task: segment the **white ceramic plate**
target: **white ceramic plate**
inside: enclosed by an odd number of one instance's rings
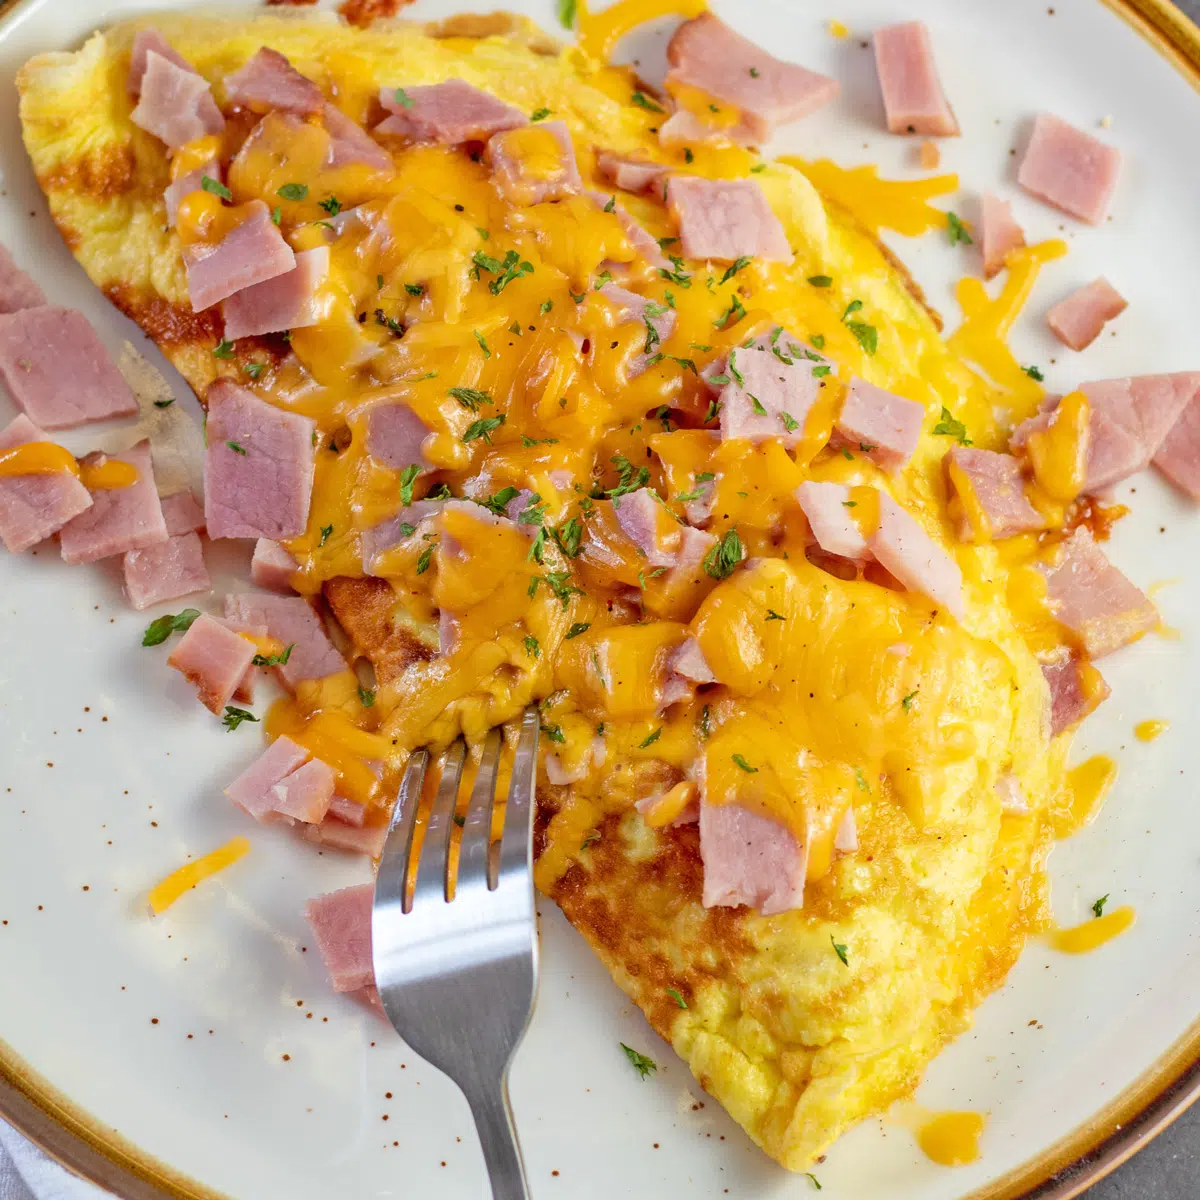
[[[165,665],[165,651],[139,648],[145,618],[126,610],[112,571],[68,567],[46,552],[0,562],[0,1036],[0,1107],[71,1161],[135,1195],[227,1193],[240,1199],[483,1195],[482,1163],[464,1101],[376,1020],[330,992],[300,913],[308,896],[370,877],[366,863],[314,852],[280,831],[254,828],[222,798],[221,787],[258,746],[257,730],[223,733]],[[1122,776],[1098,822],[1052,855],[1055,917],[1073,924],[1102,893],[1138,909],[1136,929],[1088,958],[1065,958],[1032,943],[1003,990],[984,1004],[975,1027],[936,1061],[918,1095],[925,1105],[990,1111],[980,1162],[954,1171],[933,1166],[901,1125],[870,1121],[843,1139],[816,1172],[830,1200],[949,1200],[969,1194],[1069,1196],[1085,1174],[1042,1180],[1090,1143],[1109,1137],[1098,1156],[1110,1162],[1133,1144],[1113,1126],[1140,1113],[1143,1131],[1187,1089],[1163,1090],[1199,1057],[1187,1035],[1200,993],[1200,824],[1194,715],[1200,703],[1200,567],[1195,556],[1200,515],[1148,474],[1129,485],[1133,512],[1111,542],[1114,559],[1143,585],[1174,579],[1157,597],[1180,641],[1152,637],[1104,663],[1115,695],[1087,725],[1075,753],[1112,752]],[[919,5],[888,0],[715,0],[722,17],[772,50],[843,80],[841,101],[783,133],[771,150],[881,164],[886,175],[911,171],[913,143],[883,134],[871,53],[860,44],[872,27],[921,14],[933,29],[941,72],[965,135],[942,146],[965,188],[952,206],[970,218],[982,187],[999,188],[1033,239],[1061,232],[1072,253],[1047,271],[1015,336],[1020,361],[1042,363],[1055,390],[1090,377],[1200,367],[1195,325],[1200,104],[1182,69],[1131,28],[1134,7],[1089,0],[923,0]],[[515,1068],[512,1086],[534,1197],[804,1197],[814,1186],[767,1161],[705,1095],[629,1004],[553,907],[543,906],[544,973],[537,1015]],[[0,235],[56,301],[83,308],[115,349],[125,337],[159,355],[89,284],[55,233],[22,151],[11,85],[15,69],[35,51],[76,46],[93,27],[156,4],[119,0],[30,0],[13,8],[1,28]],[[1106,116],[1126,162],[1111,221],[1096,231],[1063,218],[1014,189],[1011,152],[1032,113],[1045,107],[1088,129]],[[1103,271],[1130,301],[1129,311],[1082,357],[1062,351],[1043,329],[1044,310],[1068,290]],[[145,891],[164,874],[239,832],[252,838],[254,854],[153,921],[146,916]],[[953,328],[958,316],[948,289],[963,255],[936,237],[891,240]],[[628,48],[650,72],[673,22],[660,22]],[[420,19],[490,5],[487,0],[420,0],[405,14]],[[623,1040],[658,1060],[658,1077],[640,1083],[616,1045]],[[1132,739],[1133,723],[1168,718],[1172,730],[1151,747]],[[554,29],[553,0],[512,3]],[[1136,4],[1165,30],[1173,14],[1157,0]],[[1158,1063],[1139,1095],[1095,1118]],[[830,16],[846,21],[854,36],[838,41],[824,27]],[[1196,43],[1176,31],[1177,48],[1197,58]]]

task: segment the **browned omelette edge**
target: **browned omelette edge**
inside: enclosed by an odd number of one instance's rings
[[[1037,1156],[961,1200],[1072,1200],[1133,1155],[1200,1097],[1200,1024],[1197,1020],[1148,1071],[1105,1108]],[[185,1176],[143,1152],[57,1090],[0,1039],[0,1116],[74,1173],[128,1200],[228,1200],[225,1196]],[[1200,31],[1168,0],[1101,0],[1146,41],[1200,92]],[[0,0],[0,20],[6,22],[33,0]]]

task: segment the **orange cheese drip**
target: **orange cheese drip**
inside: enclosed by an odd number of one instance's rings
[[[29,442],[0,452],[0,476],[45,475],[68,473],[76,476],[89,490],[108,490],[128,487],[137,482],[139,473],[132,465],[119,460],[111,459],[96,463],[80,463],[62,446],[49,442]]]
[[[979,1142],[986,1124],[985,1114],[968,1111],[953,1111],[935,1114],[923,1122],[918,1128],[917,1135],[919,1145],[928,1158],[940,1165],[952,1167],[968,1165],[979,1158]]]
[[[1102,916],[1065,929],[1056,929],[1046,936],[1052,948],[1064,953],[1073,954],[1086,953],[1096,949],[1124,933],[1135,924],[1136,916],[1135,910],[1129,906],[1122,906]]]
[[[1098,813],[1104,798],[1117,778],[1118,770],[1116,762],[1107,756],[1096,755],[1068,772],[1066,789],[1056,799],[1050,810],[1051,826],[1056,837],[1063,838],[1073,835],[1092,821]]]
[[[1063,397],[1053,414],[1047,429],[1030,434],[1025,447],[1037,484],[1055,501],[1066,504],[1074,500],[1082,490],[1085,483],[1089,437],[1090,404],[1083,391],[1074,391]]]
[[[158,916],[186,893],[204,880],[232,865],[247,854],[251,848],[250,842],[243,836],[238,836],[216,850],[180,868],[168,876],[150,891],[148,901],[152,912]]]
[[[708,9],[707,0],[620,0],[597,13],[589,13],[584,0],[580,0],[577,33],[578,47],[588,56],[601,62],[607,62],[619,41],[634,28],[650,20],[675,15],[692,19]]]
[[[1138,723],[1134,728],[1135,735],[1140,741],[1148,743],[1154,741],[1169,729],[1169,722],[1161,719],[1150,719]]]

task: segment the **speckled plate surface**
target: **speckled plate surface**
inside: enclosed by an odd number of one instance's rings
[[[297,844],[284,831],[254,828],[222,798],[221,787],[258,745],[252,726],[229,736],[198,707],[159,651],[138,646],[146,619],[125,609],[111,568],[67,568],[49,551],[0,561],[0,1109],[70,1162],[134,1196],[230,1194],[240,1199],[402,1196],[472,1198],[483,1195],[482,1163],[464,1101],[373,1018],[329,992],[300,913],[307,896],[370,877],[367,865]],[[848,1135],[816,1171],[829,1200],[1070,1196],[1097,1168],[1058,1171],[1096,1142],[1101,1165],[1120,1156],[1188,1093],[1200,1047],[1193,1025],[1200,993],[1200,817],[1196,802],[1200,692],[1200,515],[1148,474],[1123,490],[1134,511],[1112,539],[1113,558],[1156,596],[1179,640],[1152,637],[1104,663],[1115,696],[1084,729],[1075,756],[1101,749],[1118,757],[1122,775],[1099,821],[1052,856],[1055,916],[1073,924],[1102,893],[1138,909],[1135,930],[1089,957],[1068,959],[1032,943],[1004,989],[982,1006],[975,1029],[937,1059],[918,1095],[924,1105],[989,1111],[980,1162],[951,1171],[925,1161],[902,1123],[873,1120]],[[964,183],[954,209],[970,218],[982,187],[999,188],[1033,239],[1061,232],[1072,253],[1047,271],[1015,335],[1020,360],[1042,364],[1055,391],[1087,377],[1198,367],[1194,307],[1200,185],[1200,100],[1192,88],[1200,47],[1159,1],[1006,0],[715,1],[717,11],[750,38],[844,81],[840,102],[784,132],[772,150],[880,163],[888,174],[912,171],[912,143],[883,134],[871,56],[860,35],[918,11],[933,28],[942,75],[965,135],[944,145],[944,162]],[[544,978],[536,1019],[514,1070],[513,1091],[535,1197],[804,1197],[814,1183],[785,1173],[755,1150],[627,1003],[553,907],[543,907]],[[28,0],[0,22],[0,77],[10,99],[0,112],[0,235],[56,301],[83,308],[115,349],[125,337],[157,354],[89,285],[54,232],[22,152],[10,81],[21,61],[39,50],[76,46],[95,25],[152,5],[116,0]],[[1016,192],[1010,151],[1041,107],[1091,129],[1104,117],[1127,162],[1110,223],[1098,230],[1077,225]],[[1061,351],[1041,326],[1047,306],[1102,270],[1130,300],[1130,310],[1082,357]],[[146,916],[145,891],[167,871],[240,832],[252,838],[253,854],[155,921]],[[953,327],[958,317],[948,289],[964,254],[933,238],[891,241]],[[647,71],[661,58],[668,21],[631,40]],[[640,1083],[617,1047],[624,1040],[659,1061],[658,1077]],[[422,19],[492,4],[418,0],[408,14]],[[1172,729],[1151,747],[1132,739],[1134,723],[1167,718]],[[510,3],[554,28],[552,0]],[[246,569],[247,554],[223,547],[220,566],[229,578]],[[835,40],[824,27],[834,16],[853,33]]]

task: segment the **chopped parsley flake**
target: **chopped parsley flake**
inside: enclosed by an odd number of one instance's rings
[[[726,282],[750,264],[752,260],[749,256],[741,256],[736,259],[726,270],[719,281],[720,285]]]
[[[230,440],[226,442],[227,447],[237,454],[243,456],[247,455],[246,449],[236,441]]]
[[[758,415],[764,416],[768,415],[765,407],[759,399],[752,394],[747,393],[751,401],[754,412]]]
[[[680,1009],[687,1009],[688,1005],[681,993],[676,988],[667,988],[667,993],[675,1002]]]
[[[414,102],[408,95],[403,87],[397,87],[394,92],[394,101],[406,109],[413,107]]]
[[[282,652],[266,656],[257,653],[251,660],[253,666],[268,667],[287,664],[296,643],[289,643]]]
[[[147,647],[157,646],[165,641],[172,632],[186,632],[201,614],[198,609],[186,609],[177,614],[169,614],[156,618],[146,629],[143,635],[142,646]]]
[[[212,353],[213,357],[224,359],[232,358],[234,355],[234,345],[232,341],[223,338],[214,349],[213,347]]]
[[[464,387],[455,387],[448,389],[448,394],[457,400],[466,408],[473,412],[478,412],[481,404],[492,404],[492,399],[486,391]]]
[[[1096,918],[1100,918],[1103,914],[1104,908],[1109,898],[1110,894],[1106,894],[1092,904],[1092,910]]]
[[[1022,369],[1029,377],[1038,382],[1044,382],[1044,376],[1040,368],[1035,365],[1030,365]]]
[[[545,315],[551,311],[553,307],[553,301],[550,299],[545,299],[538,308],[541,315]]]
[[[603,210],[605,213],[612,213],[615,209],[615,195],[611,195]]]
[[[564,28],[573,29],[577,18],[577,0],[557,0],[557,16]]]
[[[785,411],[779,414],[782,422],[785,428],[788,432],[795,432],[799,427],[799,422],[789,413]]]
[[[416,567],[416,574],[420,575],[426,572],[430,565],[434,546],[431,544],[425,547],[418,557]]]
[[[651,732],[639,745],[639,749],[643,749],[647,748],[656,742],[661,736],[664,728],[661,726]]]
[[[524,646],[527,653],[535,660],[540,657],[540,645],[537,638],[533,635],[529,635],[524,638]]]
[[[281,198],[290,201],[302,201],[307,197],[309,188],[306,185],[294,182],[284,183],[278,190],[276,194]]]
[[[250,712],[246,710],[226,705],[222,720],[226,730],[232,732],[242,723],[247,721],[256,723],[260,720]]]
[[[753,66],[749,68],[749,73],[751,77],[756,78],[760,77],[760,72],[757,68]]]
[[[342,211],[343,205],[332,193],[329,197],[319,202],[319,206],[330,216],[335,216]]]
[[[736,324],[746,316],[746,311],[739,297],[735,293],[731,298],[730,306],[718,319],[711,322],[715,327],[721,329],[729,328]]]
[[[902,706],[905,712],[911,711],[914,702],[917,695],[918,695],[919,689],[917,689],[907,695],[902,700]]]
[[[224,200],[228,201],[232,200],[232,193],[229,188],[224,185],[217,180],[210,177],[206,174],[203,174],[201,180],[201,187],[203,191],[213,194]]]
[[[805,1172],[806,1176],[817,1190],[823,1190],[821,1184],[814,1174],[810,1172]]]
[[[477,331],[474,331],[474,336],[484,355],[485,359],[490,359],[491,352],[483,335]]]
[[[611,461],[618,471],[619,481],[617,486],[604,492],[610,498],[615,498],[635,491],[648,484],[649,480],[649,469],[645,466],[635,468],[631,462],[623,455],[619,453],[612,456]]]
[[[932,429],[933,434],[953,437],[958,440],[961,445],[968,446],[972,444],[971,440],[967,435],[966,427],[961,421],[957,420],[944,405],[941,410],[941,421]]]
[[[784,616],[776,612],[775,610],[768,608],[766,620],[769,621],[781,621],[785,620]]]
[[[319,546],[323,546],[327,542],[333,531],[333,525],[322,526],[320,530],[320,535]]]
[[[252,379],[257,380],[262,374],[266,368],[266,364],[255,362],[242,363],[242,370]],[[166,405],[160,402],[156,401],[156,406],[165,407]]]
[[[557,744],[561,744],[565,743],[566,739],[561,726],[554,724],[541,724],[540,729],[551,741]]]
[[[848,956],[847,952],[848,948],[845,944],[837,943],[832,934],[830,936],[831,944],[842,964],[848,966]]]
[[[420,284],[413,284],[405,283],[405,291],[410,295],[417,297],[423,296],[425,290],[424,286]]]
[[[546,107],[539,107],[530,114],[530,121],[537,122],[543,120],[551,115],[551,110]]]
[[[569,558],[574,558],[579,554],[583,530],[578,518],[572,517],[552,531],[554,539],[564,554]]]
[[[821,288],[828,288],[832,286],[832,277],[827,275],[815,275],[808,278],[807,282],[814,287]]]
[[[653,1060],[630,1047],[622,1042],[620,1046],[631,1063],[643,1080],[649,1075],[657,1071],[657,1065]]]
[[[360,685],[358,688],[358,695],[361,703],[364,708],[368,708],[373,707],[376,697],[376,690],[364,688]]]
[[[461,440],[465,444],[481,437],[490,445],[492,432],[504,424],[506,420],[506,414],[500,414],[495,417],[481,418],[471,423],[463,434]]]
[[[869,785],[865,776],[861,768],[855,768],[855,774],[856,784],[860,791],[866,792],[870,791]]]
[[[585,849],[590,845],[600,840],[600,835],[599,831],[593,829],[586,834],[580,846],[581,851]]]
[[[419,464],[410,464],[402,470],[400,477],[400,498],[402,505],[407,506],[412,503],[414,484],[422,469]]]
[[[957,215],[952,212],[947,212],[947,228],[948,238],[951,245],[961,243],[967,245],[973,244],[973,239],[968,229]]]
[[[743,771],[749,773],[758,773],[759,768],[751,766],[741,754],[736,753],[731,756],[734,763]]]
[[[743,557],[743,549],[736,527],[726,532],[718,543],[709,550],[703,561],[704,570],[710,577],[721,579],[728,577],[736,567]]]
[[[663,113],[664,109],[659,105],[650,99],[641,91],[634,91],[631,96],[630,100],[631,104],[642,108],[648,111],[656,113]]]
[[[156,400],[153,402],[155,407],[162,409],[169,407],[175,403],[175,397],[161,400]],[[251,365],[258,365],[256,364],[248,364]]]

